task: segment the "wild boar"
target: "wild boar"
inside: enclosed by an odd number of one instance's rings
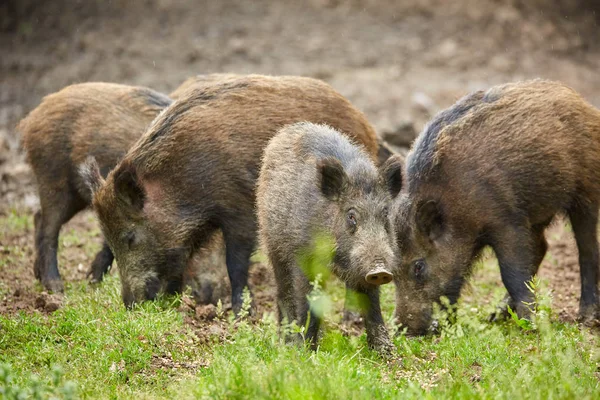
[[[392,271],[395,261],[395,240],[388,213],[392,197],[398,193],[402,184],[401,165],[392,156],[379,171],[368,155],[345,136],[330,127],[308,123],[298,123],[283,128],[266,147],[257,187],[257,210],[261,242],[274,270],[277,286],[277,296],[280,322],[284,317],[304,327],[310,314],[306,339],[316,346],[321,317],[309,308],[308,296],[311,289],[311,273],[300,260],[301,256],[315,246],[315,242],[323,233],[333,238],[335,255],[331,266],[324,266],[345,282],[347,288],[363,295],[367,302],[363,311],[369,346],[381,350],[389,350],[392,346],[380,311],[378,286],[392,282]]]
[[[502,280],[510,296],[508,304],[521,317],[529,317],[530,311],[526,304],[534,299],[526,284],[536,273],[547,249],[544,230],[558,214],[566,214],[570,219],[579,252],[581,280],[580,316],[585,323],[594,323],[598,317],[598,244],[597,237],[598,203],[600,199],[600,112],[574,91],[561,83],[540,80],[502,85],[470,94],[434,117],[417,139],[406,159],[406,184],[393,209],[401,261],[397,274],[397,319],[410,333],[424,334],[432,323],[432,304],[445,295],[451,303],[456,302],[474,261],[485,246],[491,246],[498,258]]]

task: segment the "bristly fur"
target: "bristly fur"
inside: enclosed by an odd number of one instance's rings
[[[412,178],[409,184],[416,184],[415,179],[426,176],[432,172],[436,162],[436,151],[438,139],[442,130],[446,127],[454,123],[463,117],[474,107],[483,101],[484,91],[478,91],[463,97],[455,104],[449,108],[438,113],[427,125],[415,141],[411,152],[406,161],[407,175]]]

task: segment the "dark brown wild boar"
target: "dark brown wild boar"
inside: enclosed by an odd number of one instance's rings
[[[263,148],[278,129],[287,124],[302,121],[328,124],[354,137],[375,159],[378,149],[375,133],[363,115],[326,83],[309,78],[287,77],[246,76],[212,86],[188,91],[155,120],[148,130],[104,181],[91,159],[81,170],[94,194],[93,204],[108,242],[116,257],[121,277],[123,302],[129,307],[135,302],[154,298],[163,287],[167,292],[180,291],[183,270],[191,256],[217,229],[222,231],[226,245],[226,261],[232,289],[232,303],[234,310],[239,310],[242,302],[242,290],[247,286],[249,259],[256,243],[255,188]]]
[[[57,264],[58,237],[61,226],[91,203],[89,191],[82,182],[76,167],[89,156],[94,156],[99,165],[101,174],[105,176],[125,154],[159,112],[172,102],[167,96],[147,88],[107,83],[84,83],[69,86],[56,93],[46,96],[40,105],[18,124],[17,129],[21,132],[28,159],[38,183],[41,209],[35,215],[35,233],[36,255],[34,270],[36,278],[40,280],[46,289],[53,291],[62,291],[63,287]],[[112,263],[114,257],[105,243],[92,264],[91,273],[93,280],[100,281]]]
[[[392,198],[399,192],[402,182],[401,163],[392,157],[379,171],[366,153],[337,131],[326,126],[309,123],[298,123],[283,128],[269,143],[265,150],[257,187],[257,210],[261,243],[273,267],[277,284],[277,297],[280,323],[284,317],[302,327],[308,323],[305,339],[316,346],[321,317],[309,306],[308,297],[315,271],[308,271],[299,258],[317,245],[315,241],[323,234],[330,235],[335,253],[332,264],[324,266],[345,282],[347,288],[364,296],[366,302],[363,312],[369,346],[386,352],[392,348],[380,309],[379,298],[379,286],[391,282],[395,258],[395,240],[388,213]]]
[[[451,303],[456,302],[474,261],[484,246],[491,246],[499,261],[501,276],[509,295],[507,304],[523,318],[531,314],[525,302],[532,302],[532,294],[525,285],[536,273],[547,249],[544,231],[557,214],[565,213],[570,219],[579,251],[581,282],[580,317],[587,323],[593,323],[598,317],[598,246],[597,237],[598,203],[600,199],[600,112],[562,83],[536,80],[493,87],[486,92],[479,91],[466,96],[450,108],[436,115],[418,138],[406,159],[406,185],[394,208],[401,262],[397,282],[397,321],[408,328],[409,333],[424,334],[432,323],[432,304],[445,295]]]

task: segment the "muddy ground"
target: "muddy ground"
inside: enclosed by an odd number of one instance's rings
[[[190,75],[219,72],[308,75],[326,80],[364,111],[381,136],[398,145],[407,146],[431,115],[470,91],[503,82],[540,77],[564,81],[584,95],[592,103],[600,107],[600,9],[593,1],[443,0],[313,0],[308,2],[255,0],[250,2],[162,0],[56,1],[10,0],[0,3],[0,209],[3,226],[0,232],[0,313],[39,309],[50,311],[61,301],[41,294],[33,279],[33,239],[31,225],[12,230],[7,222],[12,208],[31,216],[38,204],[33,176],[24,161],[15,124],[40,102],[40,98],[69,84],[86,81],[104,81],[145,85],[168,93]],[[540,272],[555,292],[554,304],[563,319],[574,320],[578,306],[579,280],[576,248],[564,223],[557,223],[547,232],[551,248]],[[59,261],[62,275],[67,282],[82,281],[101,238],[92,214],[81,214],[65,227]],[[258,264],[253,272],[253,284],[272,287],[268,269]],[[272,290],[257,290],[259,306],[272,307]],[[498,275],[480,278],[500,283]]]

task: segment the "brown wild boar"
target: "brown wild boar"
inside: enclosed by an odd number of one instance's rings
[[[397,275],[397,320],[413,334],[425,334],[432,321],[432,304],[445,295],[451,303],[456,303],[474,260],[485,246],[491,246],[498,258],[502,280],[508,292],[507,304],[523,318],[531,314],[525,302],[532,302],[532,294],[525,285],[536,273],[547,249],[544,231],[557,214],[565,213],[570,219],[579,251],[581,282],[580,316],[585,323],[593,323],[598,317],[598,253],[597,226],[600,195],[600,112],[565,85],[555,82],[535,80],[498,86],[466,96],[451,107],[435,116],[417,139],[406,159],[405,188],[393,207],[401,261]]]
[[[94,156],[99,165],[101,174],[105,176],[125,154],[159,112],[172,103],[167,96],[147,88],[107,83],[84,83],[69,86],[56,93],[46,96],[40,105],[18,124],[17,128],[21,133],[28,160],[38,182],[41,210],[35,214],[35,234],[36,256],[34,267],[35,275],[49,291],[63,291],[63,286],[57,266],[58,237],[61,226],[91,203],[89,191],[82,182],[76,167],[89,156]],[[93,261],[90,273],[93,280],[100,281],[112,263],[113,256],[106,242]]]
[[[379,171],[366,153],[337,131],[326,126],[309,123],[297,123],[283,128],[269,143],[265,150],[257,187],[257,210],[261,243],[273,267],[277,284],[277,295],[280,323],[284,316],[304,327],[310,314],[305,339],[316,346],[321,317],[309,308],[308,295],[311,289],[311,273],[299,261],[300,256],[315,246],[315,241],[324,233],[332,236],[335,252],[331,268],[333,273],[346,283],[347,288],[363,295],[367,300],[364,314],[368,343],[373,348],[386,351],[392,348],[381,312],[379,301],[379,286],[391,282],[395,258],[395,240],[388,214],[392,199],[399,191],[402,183],[401,164],[392,156]]]
[[[232,289],[232,307],[237,311],[241,308],[243,288],[247,286],[249,259],[256,245],[256,218],[254,214],[255,188],[262,152],[269,139],[285,124],[303,121],[328,124],[354,137],[375,160],[378,149],[376,135],[363,115],[328,85],[315,79],[296,77],[245,76],[211,86],[189,90],[158,117],[143,136],[104,181],[91,160],[83,166],[81,171],[94,195],[93,203],[103,231],[119,265],[124,303],[129,306],[136,302],[154,298],[161,289],[171,292],[180,290],[183,270],[191,256],[217,229],[222,231],[226,246],[226,263]]]

